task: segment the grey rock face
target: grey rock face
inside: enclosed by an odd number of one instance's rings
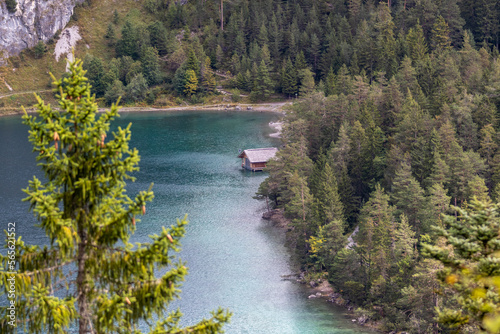
[[[36,45],[40,40],[45,42],[50,39],[58,30],[62,30],[69,21],[73,13],[73,10],[76,4],[84,1],[82,0],[17,0],[17,9],[15,13],[10,13],[6,7],[5,2],[0,2],[0,58],[16,55],[25,48],[30,48]]]

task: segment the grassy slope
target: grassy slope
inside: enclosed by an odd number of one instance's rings
[[[108,62],[114,55],[114,49],[107,47],[104,35],[108,25],[112,20],[114,10],[116,9],[120,15],[120,20],[115,29],[118,38],[126,14],[132,9],[137,9],[132,15],[134,20],[145,22],[150,22],[153,18],[142,9],[142,2],[133,0],[93,0],[90,6],[81,5],[75,8],[75,13],[67,26],[70,27],[76,25],[80,28],[80,34],[83,38],[78,43],[75,51],[76,57],[83,58],[87,52],[98,56]],[[37,92],[51,89],[49,72],[53,73],[56,77],[60,77],[65,71],[66,63],[62,58],[56,63],[54,53],[55,41],[50,41],[47,46],[47,51],[42,58],[36,59],[32,50],[25,50],[18,56],[9,58],[9,66],[0,68],[0,96],[11,93],[3,81],[4,80],[10,85],[15,92]],[[0,114],[20,110],[20,105],[32,106],[36,101],[32,93],[7,96],[9,97],[0,98]],[[50,91],[41,94],[44,99],[52,100]]]

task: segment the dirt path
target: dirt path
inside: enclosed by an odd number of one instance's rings
[[[226,103],[207,105],[194,105],[179,107],[162,108],[148,107],[124,107],[120,109],[122,112],[133,111],[174,111],[197,110],[225,110],[229,111],[240,110],[244,110],[265,112],[284,112],[283,108],[287,105],[291,104],[291,102],[268,102],[270,103],[248,104]]]
[[[29,91],[13,92],[5,93],[1,94],[0,92],[0,99],[11,96],[16,95],[21,95],[37,93],[50,92],[53,90],[51,89],[47,90],[33,90]]]

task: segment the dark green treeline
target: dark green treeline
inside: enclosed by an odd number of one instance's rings
[[[500,165],[498,109],[500,105],[500,61],[496,47],[492,49],[486,36],[478,43],[477,29],[472,26],[467,30],[466,17],[445,18],[443,9],[436,15],[416,18],[409,14],[420,13],[408,0],[406,10],[394,4],[392,14],[385,2],[371,9],[368,21],[361,19],[353,39],[349,60],[330,66],[326,75],[319,68],[321,90],[311,94],[292,106],[286,116],[283,134],[284,146],[278,153],[278,159],[269,164],[269,177],[261,186],[259,194],[268,196],[276,207],[281,207],[292,222],[291,239],[306,271],[327,273],[329,280],[345,301],[359,307],[358,311],[381,323],[383,330],[404,330],[414,333],[447,332],[435,320],[435,307],[457,307],[456,301],[447,289],[442,288],[436,273],[442,269],[440,262],[423,257],[421,253],[423,243],[444,244],[444,239],[438,237],[433,227],[447,228],[440,214],[453,214],[450,205],[466,208],[474,197],[483,201],[500,199]],[[403,12],[408,31],[395,29],[402,26]],[[455,4],[457,16],[460,12],[458,4],[451,1],[445,5]],[[354,231],[353,242],[348,246],[348,238]],[[472,324],[468,329],[474,332],[480,331]],[[351,1],[349,11],[351,15],[355,1]],[[348,15],[342,19],[351,26]],[[367,8],[369,4],[363,3],[359,8]]]
[[[334,76],[345,75],[345,65],[350,74],[364,76],[370,84],[379,77],[389,80],[397,73],[407,57],[412,60],[423,94],[432,96],[439,85],[435,66],[430,64],[426,54],[471,47],[476,50],[482,47],[489,52],[498,53],[500,18],[500,4],[494,0],[471,1],[467,0],[395,0],[379,3],[371,0],[327,1],[297,0],[293,1],[261,0],[250,1],[246,0],[221,1],[194,0],[188,1],[144,0],[142,13],[134,9],[122,18],[115,10],[104,37],[110,50],[114,50],[115,58],[103,60],[96,55],[86,57],[85,65],[95,92],[109,103],[122,94],[130,102],[145,100],[152,104],[160,94],[171,93],[198,102],[200,98],[214,93],[217,78],[226,85],[251,93],[252,100],[264,100],[274,93],[288,97],[305,95],[315,89],[323,91],[328,96],[340,88],[333,88]],[[476,66],[484,66],[473,59],[468,60]],[[416,66],[416,62],[423,63],[422,67]]]

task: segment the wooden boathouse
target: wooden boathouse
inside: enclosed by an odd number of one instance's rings
[[[242,168],[246,168],[247,170],[256,171],[261,171],[265,168],[268,161],[275,156],[278,149],[273,147],[271,148],[267,148],[249,149],[245,150],[238,155],[239,158],[242,158],[242,165],[241,163]]]

